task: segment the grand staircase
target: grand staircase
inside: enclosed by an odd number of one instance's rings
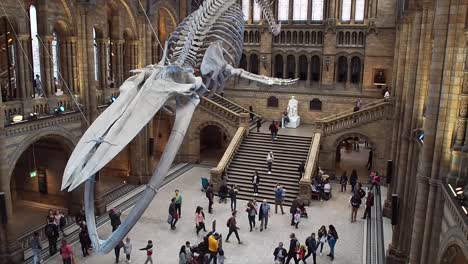
[[[284,204],[290,205],[293,199],[297,198],[299,191],[299,175],[297,169],[301,162],[307,159],[312,138],[295,136],[283,135],[279,134],[274,143],[272,143],[270,134],[262,133],[250,132],[248,136],[244,138],[227,168],[228,184],[236,184],[240,189],[238,196],[241,199],[250,199],[255,198],[260,201],[266,198],[270,203],[274,203],[274,189],[277,183],[283,185],[286,190],[286,195]],[[256,169],[259,173],[260,177],[259,192],[258,196],[253,197],[253,187],[251,183],[251,177]],[[273,165],[271,174],[267,174],[267,167],[266,158],[269,151],[273,151],[275,158]]]

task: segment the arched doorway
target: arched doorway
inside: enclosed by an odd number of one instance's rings
[[[251,55],[250,56],[250,72],[252,72],[254,74],[258,74],[259,72],[259,62],[257,54],[253,54]]]
[[[337,69],[337,82],[340,83],[346,83],[347,79],[348,71],[348,65],[347,58],[343,56],[342,56],[338,58]]]
[[[224,130],[217,125],[213,124],[209,124],[205,126],[200,130],[200,162],[202,163],[217,164],[223,155],[228,143],[228,136]]]
[[[288,55],[287,58],[287,78],[292,79],[296,78],[295,77],[295,70],[296,72],[295,65],[296,67],[295,61],[295,57],[292,55]]]
[[[359,57],[353,57],[351,60],[351,83],[355,84],[359,84],[361,80],[361,61]]]
[[[375,159],[375,148],[370,140],[366,136],[356,133],[352,133],[343,136],[338,139],[336,143],[335,154],[335,174],[338,179],[345,171],[349,179],[349,177],[352,171],[356,170],[359,182],[368,182],[369,175],[374,165]]]
[[[169,139],[173,126],[175,119],[174,110],[168,106],[164,106],[171,112],[159,111],[154,117],[152,121],[150,135],[150,143],[152,146],[149,150],[152,162],[152,172],[158,166],[160,159]]]
[[[283,70],[284,66],[283,56],[279,54],[278,53],[275,57],[275,77],[278,78],[283,78],[284,76]]]
[[[307,80],[308,61],[306,56],[305,55],[301,55],[299,58],[299,78],[302,82],[303,81]]]
[[[468,259],[468,256],[465,256],[465,255],[462,248],[457,244],[451,244],[450,246],[446,248],[444,252],[440,261],[441,264],[460,264],[467,263]]]

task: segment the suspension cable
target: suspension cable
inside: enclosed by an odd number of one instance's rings
[[[155,37],[157,41],[159,46],[160,46],[161,50],[165,50],[164,49],[161,42],[160,41],[152,24],[140,0],[138,0],[140,6],[150,26]]]

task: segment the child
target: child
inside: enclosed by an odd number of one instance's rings
[[[297,208],[295,213],[294,215],[294,219],[295,227],[297,230],[298,226],[299,222],[300,222],[301,214],[301,210]]]
[[[143,263],[145,264],[149,263],[153,264],[152,258],[153,250],[153,244],[151,240],[148,240],[148,243],[146,247],[144,248],[139,249],[142,250],[146,250],[147,254],[147,258],[145,262]]]
[[[130,258],[132,249],[132,245],[130,241],[130,239],[131,238],[127,237],[124,244],[124,252],[126,255],[126,259],[127,263],[130,263],[131,262]]]
[[[306,263],[304,259],[306,251],[305,245],[301,245],[299,248],[298,253],[297,251],[298,255],[298,259],[299,261],[301,260],[305,263]]]

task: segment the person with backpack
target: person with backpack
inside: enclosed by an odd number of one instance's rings
[[[340,179],[341,188],[341,192],[346,192],[346,186],[348,182],[348,179],[346,171],[344,171]]]
[[[356,194],[352,196],[350,202],[352,207],[351,218],[351,222],[355,222],[356,220],[356,218],[357,212],[361,204],[361,198],[357,195]]]
[[[149,263],[153,264],[152,256],[153,252],[153,245],[152,240],[148,240],[147,246],[143,248],[139,249],[141,250],[145,250],[146,252],[147,257],[144,263],[145,264]]]
[[[277,263],[280,264],[284,264],[287,253],[286,249],[283,248],[283,243],[281,242],[279,242],[279,244],[277,248],[275,248],[274,253],[273,252],[275,264]]]
[[[120,216],[121,216],[121,212],[117,212],[115,208],[112,208],[109,212],[110,223],[111,223],[112,228],[112,232],[116,230],[121,223]]]
[[[366,204],[366,206],[364,214],[362,218],[362,219],[366,219],[367,216],[371,217],[371,208],[374,204],[374,196],[372,192],[370,190],[367,195]]]
[[[254,196],[258,196],[258,186],[260,182],[260,177],[257,170],[255,170],[251,180],[253,187],[253,194]]]
[[[269,131],[270,129],[272,143],[273,143],[277,136],[278,131],[278,127],[275,122],[276,121],[272,121],[272,122],[269,127]]]
[[[267,161],[268,174],[271,174],[273,161],[274,161],[274,156],[273,151],[270,151],[267,155],[266,161]]]
[[[299,249],[299,242],[296,238],[295,234],[291,232],[290,237],[290,242],[289,249],[287,254],[287,258],[285,263],[288,264],[292,258],[295,262],[297,264],[299,263],[297,256],[297,253]]]
[[[255,218],[257,214],[257,207],[256,200],[254,199],[250,201],[249,201],[246,206],[247,208],[246,210],[248,217],[250,229],[250,232],[252,232],[253,228],[255,228],[256,223],[255,222]]]
[[[260,230],[261,233],[264,230],[262,229],[267,229],[268,221],[270,214],[270,205],[268,204],[266,199],[265,198],[260,206],[259,211]]]
[[[41,263],[42,259],[42,247],[38,232],[34,232],[33,235],[32,239],[28,243],[32,250],[33,256],[33,264],[37,264]]]
[[[196,230],[197,236],[199,235],[199,231],[203,229],[206,233],[207,231],[205,227],[204,220],[205,222],[205,216],[203,210],[203,208],[199,206],[197,206],[195,214],[195,218]]]
[[[278,205],[280,206],[281,212],[284,216],[283,204],[285,192],[284,188],[278,184],[277,185],[275,191],[275,214],[277,214]]]
[[[355,169],[353,169],[349,179],[349,183],[350,183],[352,189],[351,190],[352,193],[356,192],[355,191],[355,187],[357,183],[358,178],[357,173]]]
[[[214,196],[213,184],[210,184],[206,191],[206,197],[207,197],[209,202],[208,209],[208,213],[212,214],[212,208]]]
[[[237,185],[231,185],[231,187],[228,192],[229,198],[230,196],[231,204],[231,211],[237,210],[236,209],[236,200],[239,189],[238,189]]]
[[[229,243],[229,238],[233,232],[235,234],[239,244],[242,244],[241,240],[240,240],[238,232],[239,228],[238,229],[236,219],[237,211],[233,210],[232,215],[228,220],[226,224],[229,229],[229,231],[227,237],[226,236],[225,242]]]
[[[318,247],[318,243],[315,237],[315,233],[312,233],[311,236],[307,237],[305,241],[305,244],[307,248],[307,254],[304,258],[304,263],[311,254],[313,258],[313,263],[316,264],[316,251]]]
[[[48,240],[49,244],[49,252],[50,256],[54,255],[57,251],[57,240],[59,236],[59,233],[58,228],[54,221],[55,220],[50,218],[48,219],[48,223],[45,227],[45,234]]]
[[[205,263],[210,264],[213,259],[213,264],[217,264],[217,257],[219,249],[220,249],[219,240],[220,237],[218,233],[217,233],[210,235],[208,238],[208,248],[210,256],[207,262]]]
[[[334,258],[334,250],[336,243],[338,239],[338,235],[334,226],[333,225],[329,225],[329,230],[327,235],[328,243],[328,244],[330,248],[330,253],[326,256],[329,256],[333,262]]]

